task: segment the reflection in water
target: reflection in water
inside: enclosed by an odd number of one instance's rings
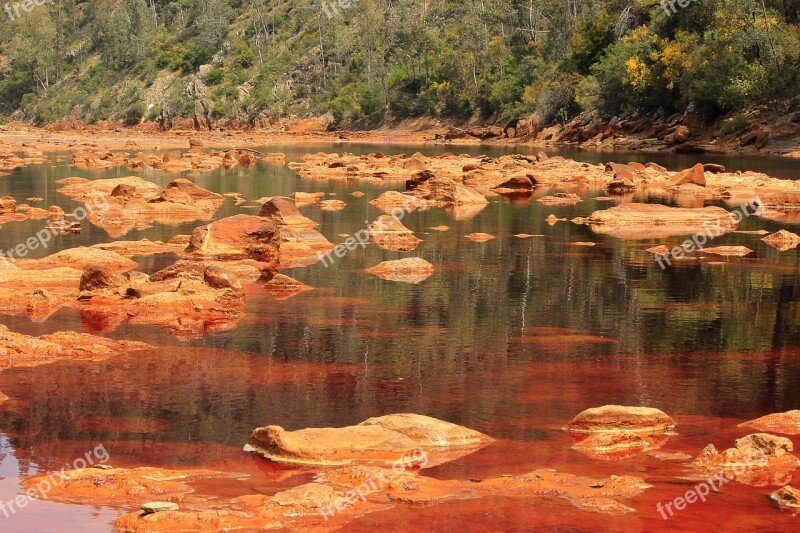
[[[429,470],[435,477],[468,479],[519,473],[545,467],[592,476],[631,473],[652,478],[653,488],[634,504],[640,514],[615,520],[576,511],[563,502],[540,502],[520,507],[507,500],[454,503],[422,510],[397,509],[364,517],[351,526],[354,531],[392,523],[429,528],[432,519],[446,526],[468,522],[503,529],[520,528],[538,521],[571,530],[634,529],[661,525],[654,503],[681,494],[682,463],[658,460],[645,452],[619,462],[594,460],[579,453],[560,428],[584,408],[607,404],[656,405],[678,420],[678,435],[659,445],[662,452],[696,455],[707,443],[728,444],[745,433],[735,424],[768,413],[796,408],[800,382],[800,323],[798,251],[779,252],[747,234],[729,234],[714,241],[715,245],[744,245],[756,250],[752,256],[715,262],[687,261],[663,272],[644,249],[673,240],[621,241],[564,221],[551,226],[544,219],[551,213],[568,220],[611,205],[592,199],[603,192],[587,191],[578,205],[560,208],[496,196],[480,213],[449,213],[441,209],[409,213],[402,222],[423,241],[413,252],[390,252],[371,244],[331,263],[283,272],[315,289],[278,300],[258,285],[249,286],[247,313],[236,329],[183,343],[155,328],[124,324],[110,336],[148,342],[161,348],[93,364],[63,363],[0,373],[0,390],[11,398],[0,406],[0,430],[3,434],[0,500],[13,498],[21,475],[58,468],[103,442],[116,466],[205,467],[247,473],[251,477],[202,489],[229,497],[253,491],[269,493],[310,480],[312,473],[283,469],[240,452],[252,428],[274,423],[289,429],[346,425],[391,412],[421,413],[471,427],[499,440],[470,457]],[[368,203],[388,188],[366,183],[352,185],[300,179],[285,167],[260,164],[250,170],[217,171],[197,177],[197,184],[220,193],[241,192],[247,200],[299,191],[333,193],[349,205],[333,213],[310,206],[301,209],[336,244],[382,214]],[[54,181],[67,176],[104,177],[127,175],[127,169],[91,173],[56,164],[21,169],[0,181],[0,193],[22,198],[37,196],[68,209],[77,204],[55,193]],[[689,529],[729,508],[755,526],[784,527],[781,516],[770,514],[761,493],[737,486],[701,507],[682,527]],[[44,529],[54,515],[79,529],[105,531],[118,510],[88,510],[83,507],[36,502],[23,522],[16,516],[10,530]],[[381,261],[420,256],[435,266],[435,273],[417,285],[387,282],[364,272]],[[64,308],[41,324],[22,317],[0,317],[10,329],[34,335],[85,328],[78,313]],[[110,241],[105,231],[85,224],[82,234],[59,237],[45,255],[65,248]],[[0,232],[0,248],[11,246],[42,228],[42,220],[7,223]],[[179,233],[189,233],[195,225],[156,226],[131,232],[125,239],[167,240]],[[173,263],[174,255],[135,258],[147,273]],[[778,231],[781,224],[749,217],[740,229]],[[216,217],[254,211],[228,200]],[[463,238],[470,233],[490,233],[498,238],[482,244]],[[631,160],[651,160],[682,168],[690,163],[639,155]],[[171,178],[148,170],[142,176],[165,186]],[[319,147],[289,149],[290,162],[302,150],[317,151]],[[598,243],[592,248],[571,246],[580,240]],[[522,240],[511,236],[524,233],[545,236]],[[773,160],[748,160],[769,167]],[[446,233],[429,229],[449,225]],[[349,195],[356,187],[364,197]]]

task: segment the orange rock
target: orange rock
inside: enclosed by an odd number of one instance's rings
[[[761,240],[780,251],[787,251],[796,248],[800,245],[800,236],[785,230],[781,230],[764,238]]]
[[[709,248],[705,248],[702,252],[714,255],[727,256],[735,256],[742,257],[753,253],[753,250],[743,246],[721,246],[719,247]]]
[[[326,211],[338,211],[342,210],[346,207],[346,203],[340,200],[324,200],[318,204],[321,210]]]
[[[770,494],[770,498],[771,502],[781,509],[795,513],[800,513],[800,491],[788,485]]]
[[[311,228],[316,227],[317,223],[301,214],[297,208],[295,201],[290,198],[284,197],[273,197],[264,204],[258,216],[266,218],[278,226],[306,227]]]
[[[395,251],[412,251],[417,248],[421,240],[414,236],[412,231],[405,227],[399,220],[392,216],[388,215],[382,215],[377,219],[368,227],[368,231],[372,239],[378,247],[386,250]]]
[[[386,261],[367,270],[376,276],[388,281],[394,281],[417,284],[423,281],[432,275],[436,268],[430,263],[420,258],[408,258],[400,260]]]
[[[282,274],[277,274],[263,286],[276,300],[285,300],[304,292],[313,290],[313,288],[303,283]]]
[[[678,174],[669,181],[668,186],[678,186],[686,184],[694,184],[702,187],[706,187],[705,170],[703,164],[698,164],[690,169],[685,170]]]
[[[789,439],[764,433],[757,433],[735,440],[734,447],[719,453],[712,444],[708,445],[692,464],[697,472],[710,473],[724,472],[725,477],[751,486],[786,485],[792,478],[792,474],[800,465],[800,461],[792,454],[793,444]]]
[[[58,332],[53,334],[36,337],[10,332],[6,326],[0,325],[0,370],[15,367],[32,367],[44,364],[48,364],[61,359],[92,361],[102,361],[113,357],[125,352],[146,350],[152,348],[145,343],[126,341],[117,341],[91,335],[71,332]]]
[[[426,181],[417,188],[416,192],[423,196],[427,200],[434,201],[442,205],[459,205],[474,204],[483,205],[488,203],[488,200],[480,193],[476,190],[456,182],[447,178],[441,178],[435,177]]]
[[[481,446],[493,442],[492,438],[471,429],[427,416],[409,413],[401,413],[372,418],[363,422],[358,426],[379,426],[402,434],[411,439],[420,446],[429,447],[468,447]]]
[[[730,232],[738,227],[738,220],[723,209],[716,207],[694,208],[677,208],[654,204],[627,203],[596,212],[582,222],[590,226],[594,232],[625,239],[638,239],[666,237],[681,235],[705,234],[711,227],[717,236]]]
[[[674,420],[659,409],[647,407],[632,407],[613,405],[608,405],[601,407],[588,409],[579,414],[567,425],[563,429],[571,432],[586,433],[662,432],[674,428],[676,424]]]
[[[749,427],[759,431],[766,432],[774,432],[783,434],[794,435],[800,434],[800,410],[794,410],[782,413],[771,414],[739,425]]]
[[[186,253],[194,257],[212,258],[229,260],[252,259],[269,264],[276,264],[279,257],[281,245],[281,234],[279,228],[267,218],[245,215],[236,215],[194,229]]]
[[[391,465],[401,457],[413,454],[419,446],[415,441],[397,432],[378,426],[355,426],[340,428],[313,428],[294,431],[287,431],[278,426],[270,426],[254,430],[244,450],[254,452],[274,461],[307,465],[345,465],[358,463]]]
[[[466,238],[475,242],[483,243],[496,238],[495,236],[489,234],[483,233],[474,233],[466,235]]]
[[[574,205],[582,201],[579,195],[571,193],[557,193],[550,196],[545,196],[537,199],[538,202],[544,205],[559,206],[567,206]]]

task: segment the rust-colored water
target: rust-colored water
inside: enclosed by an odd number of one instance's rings
[[[385,282],[362,271],[378,262],[403,256],[371,247],[353,252],[327,269],[319,265],[285,272],[317,289],[280,302],[253,286],[249,288],[247,314],[236,329],[183,343],[154,328],[123,326],[114,337],[146,341],[159,349],[86,364],[64,362],[0,373],[0,390],[11,399],[0,406],[0,501],[9,501],[20,491],[19,478],[38,472],[56,470],[102,443],[115,466],[204,467],[248,474],[248,478],[199,483],[197,491],[226,498],[254,492],[270,494],[309,481],[314,472],[279,467],[240,451],[252,428],[274,423],[289,429],[350,424],[392,412],[417,412],[465,425],[496,437],[496,443],[468,457],[427,470],[426,475],[447,479],[472,479],[517,474],[544,467],[587,476],[634,474],[653,486],[628,504],[637,512],[613,517],[579,510],[565,500],[475,499],[414,508],[400,506],[360,517],[345,530],[438,531],[646,531],[796,531],[798,520],[771,507],[765,496],[779,487],[751,487],[733,482],[665,522],[655,504],[671,500],[692,487],[684,461],[660,460],[648,454],[613,462],[592,459],[573,449],[573,442],[560,428],[581,410],[606,403],[659,406],[678,421],[677,433],[658,451],[696,455],[710,442],[723,449],[748,432],[739,423],[769,413],[800,408],[800,272],[797,251],[778,253],[751,235],[733,234],[718,239],[719,245],[745,244],[757,253],[718,265],[686,263],[664,272],[642,250],[657,242],[622,242],[569,223],[545,224],[547,214],[570,218],[609,206],[590,199],[572,207],[550,207],[498,198],[472,219],[457,221],[441,210],[409,214],[402,222],[425,240],[414,253],[436,264],[437,272],[419,286]],[[219,171],[196,179],[199,184],[219,192],[240,191],[249,199],[301,190],[335,192],[349,207],[335,214],[304,207],[332,243],[340,233],[353,233],[381,214],[367,203],[387,187],[364,184],[334,184],[301,180],[283,167],[260,166],[253,170]],[[37,501],[0,522],[0,531],[109,531],[111,521],[128,510]],[[72,203],[55,193],[54,180],[71,175],[106,177],[128,172],[89,173],[54,164],[17,171],[0,183],[0,193],[18,197],[39,196],[68,208]],[[86,329],[78,314],[63,310],[39,325],[24,318],[0,317],[10,329],[31,334]],[[49,251],[110,240],[102,230],[85,226],[83,234],[64,237]],[[0,230],[0,249],[39,230],[36,222],[11,223]],[[163,239],[192,230],[193,224],[131,232],[125,239]],[[153,271],[172,262],[175,257],[142,258],[143,270]],[[748,218],[741,229],[783,229],[780,224]],[[473,232],[488,232],[499,238],[481,245],[463,238]],[[574,241],[597,241],[595,248],[573,248]],[[227,204],[219,216],[248,211]],[[522,240],[511,236],[522,232],[545,237]],[[446,233],[427,229],[444,223],[452,228]],[[164,185],[169,176],[143,176]],[[357,189],[368,194],[358,200],[348,194]]]

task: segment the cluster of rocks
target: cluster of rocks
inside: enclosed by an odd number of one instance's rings
[[[203,151],[204,146],[201,140],[191,139],[189,151],[172,150],[163,154],[152,154],[141,152],[134,154],[127,152],[97,151],[85,149],[71,153],[71,163],[78,168],[93,170],[106,170],[123,166],[132,171],[138,171],[148,168],[158,169],[170,173],[181,173],[186,172],[197,173],[213,171],[221,167],[229,170],[238,166],[247,169],[254,167],[259,160],[272,164],[285,164],[286,158],[283,153],[272,153],[264,155],[250,150]]]

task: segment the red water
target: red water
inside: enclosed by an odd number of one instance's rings
[[[285,272],[317,289],[280,302],[254,287],[249,289],[247,314],[235,330],[182,343],[155,328],[125,326],[110,335],[152,343],[157,349],[96,363],[61,363],[0,373],[0,390],[12,399],[0,405],[0,502],[10,501],[20,490],[20,477],[58,469],[102,443],[117,467],[208,468],[247,474],[247,478],[197,483],[197,492],[227,498],[255,492],[269,494],[310,481],[313,471],[283,468],[240,451],[253,428],[276,423],[288,429],[352,425],[369,417],[397,412],[416,412],[471,427],[498,440],[478,453],[422,472],[443,479],[487,478],[545,468],[594,477],[633,474],[653,485],[640,497],[623,502],[637,512],[613,517],[579,510],[563,499],[473,499],[421,507],[399,506],[359,517],[345,530],[438,531],[630,531],[657,530],[794,531],[799,521],[770,506],[766,496],[779,487],[752,487],[734,482],[665,521],[655,508],[692,488],[685,462],[660,460],[647,454],[615,462],[592,459],[572,449],[573,442],[560,428],[582,410],[606,404],[647,405],[662,409],[678,421],[677,433],[658,451],[696,456],[709,442],[722,450],[751,431],[736,425],[765,414],[800,408],[800,272],[797,252],[778,253],[750,235],[733,234],[718,239],[719,245],[744,244],[757,250],[753,257],[726,260],[727,265],[685,264],[664,272],[641,250],[658,242],[622,242],[565,222],[550,228],[543,220],[551,212],[568,219],[608,206],[591,201],[592,193],[577,207],[555,208],[497,198],[476,217],[458,222],[442,210],[414,213],[402,222],[425,240],[414,253],[436,264],[437,272],[419,286],[385,282],[362,271],[378,262],[402,257],[373,247],[356,251],[326,270],[319,265]],[[350,204],[344,211],[328,214],[309,207],[303,213],[321,222],[321,231],[334,243],[380,214],[367,203],[383,190],[372,185],[316,183],[298,179],[289,170],[270,167],[252,171],[220,171],[197,179],[198,184],[222,192],[239,190],[249,199],[301,190],[334,192]],[[129,508],[101,508],[37,501],[0,522],[0,531],[111,531],[110,522]],[[70,202],[55,195],[52,180],[80,172],[54,164],[44,182],[34,181],[30,167],[3,179],[15,197],[41,196],[66,207]],[[33,334],[86,328],[76,313],[61,310],[42,325],[17,317],[0,317],[11,330]],[[82,235],[65,237],[58,249],[111,240],[100,229],[88,227]],[[189,227],[157,227],[127,235],[125,239],[164,239],[189,231]],[[0,248],[31,232],[33,227],[21,222],[0,231]],[[143,269],[150,272],[172,263],[174,256],[143,259]],[[463,235],[483,231],[499,237],[483,245],[467,241]],[[749,218],[742,229],[783,229],[779,224]],[[574,241],[595,241],[596,248],[575,249]],[[524,241],[511,236],[523,232],[545,236]],[[368,193],[361,200],[348,196],[354,188]],[[427,230],[443,223],[452,229],[443,233]],[[220,217],[239,212],[228,204]]]

